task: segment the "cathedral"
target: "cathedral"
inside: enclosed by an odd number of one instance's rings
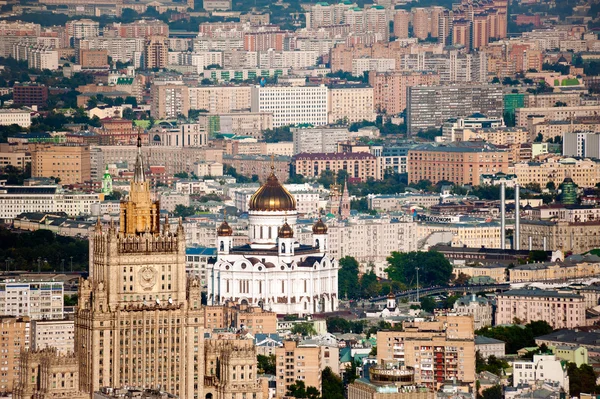
[[[312,229],[313,233],[312,245],[301,245],[295,238],[295,227],[298,214],[294,197],[279,181],[272,170],[266,182],[256,191],[250,199],[248,208],[249,222],[248,233],[249,241],[246,245],[232,247],[232,229],[225,220],[217,229],[217,260],[208,265],[208,305],[219,305],[231,300],[235,303],[261,307],[278,314],[293,314],[304,315],[338,310],[338,262],[327,255],[328,247],[327,226],[320,220],[315,223]]]
[[[159,202],[152,201],[149,183],[145,176],[140,141],[138,137],[138,152],[129,197],[121,203],[120,222],[118,228],[112,223],[105,228],[99,221],[90,234],[90,278],[80,280],[78,305],[76,309],[74,353],[60,355],[54,350],[22,352],[19,379],[15,384],[15,399],[90,398],[103,387],[128,387],[157,389],[176,395],[182,399],[262,399],[262,388],[257,380],[256,351],[252,340],[230,339],[220,340],[205,338],[204,322],[206,309],[201,303],[201,284],[197,278],[187,276],[185,268],[185,234],[181,223],[172,231],[167,220],[161,227]]]

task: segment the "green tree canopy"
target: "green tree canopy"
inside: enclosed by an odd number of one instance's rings
[[[317,335],[317,333],[315,329],[313,324],[309,322],[304,322],[302,323],[296,323],[292,328],[291,332],[294,334],[300,334],[303,336],[313,336]]]
[[[394,251],[387,259],[389,266],[386,270],[390,279],[400,282],[408,286],[416,286],[416,282],[417,266],[419,269],[419,286],[443,285],[447,283],[450,279],[452,275],[452,266],[448,260],[440,253],[436,251],[403,253]]]
[[[344,388],[343,383],[340,377],[332,371],[330,367],[326,367],[322,373],[322,399],[344,399]]]
[[[355,258],[346,256],[339,260],[340,269],[338,272],[338,295],[342,298],[356,299],[360,296],[360,291],[358,278],[359,272],[359,265]]]
[[[276,375],[276,359],[275,355],[271,355],[267,356],[258,354],[257,359],[257,364],[259,373]]]

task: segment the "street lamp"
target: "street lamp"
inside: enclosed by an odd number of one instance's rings
[[[419,301],[419,272],[420,268],[418,267],[415,268],[416,272],[417,283],[416,292],[416,297],[418,303]]]

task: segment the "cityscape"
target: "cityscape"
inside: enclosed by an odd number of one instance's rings
[[[0,0],[0,399],[599,399],[600,391],[600,0],[131,0]]]

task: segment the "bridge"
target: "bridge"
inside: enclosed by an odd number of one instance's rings
[[[499,283],[497,284],[471,285],[441,286],[419,288],[418,292],[420,297],[446,293],[458,292],[460,293],[465,292],[496,291],[506,291],[510,289],[510,283]],[[411,289],[396,294],[396,299],[411,298],[417,297],[417,289]],[[387,300],[387,296],[381,296],[379,297],[372,298],[368,300],[373,303],[385,301]]]

